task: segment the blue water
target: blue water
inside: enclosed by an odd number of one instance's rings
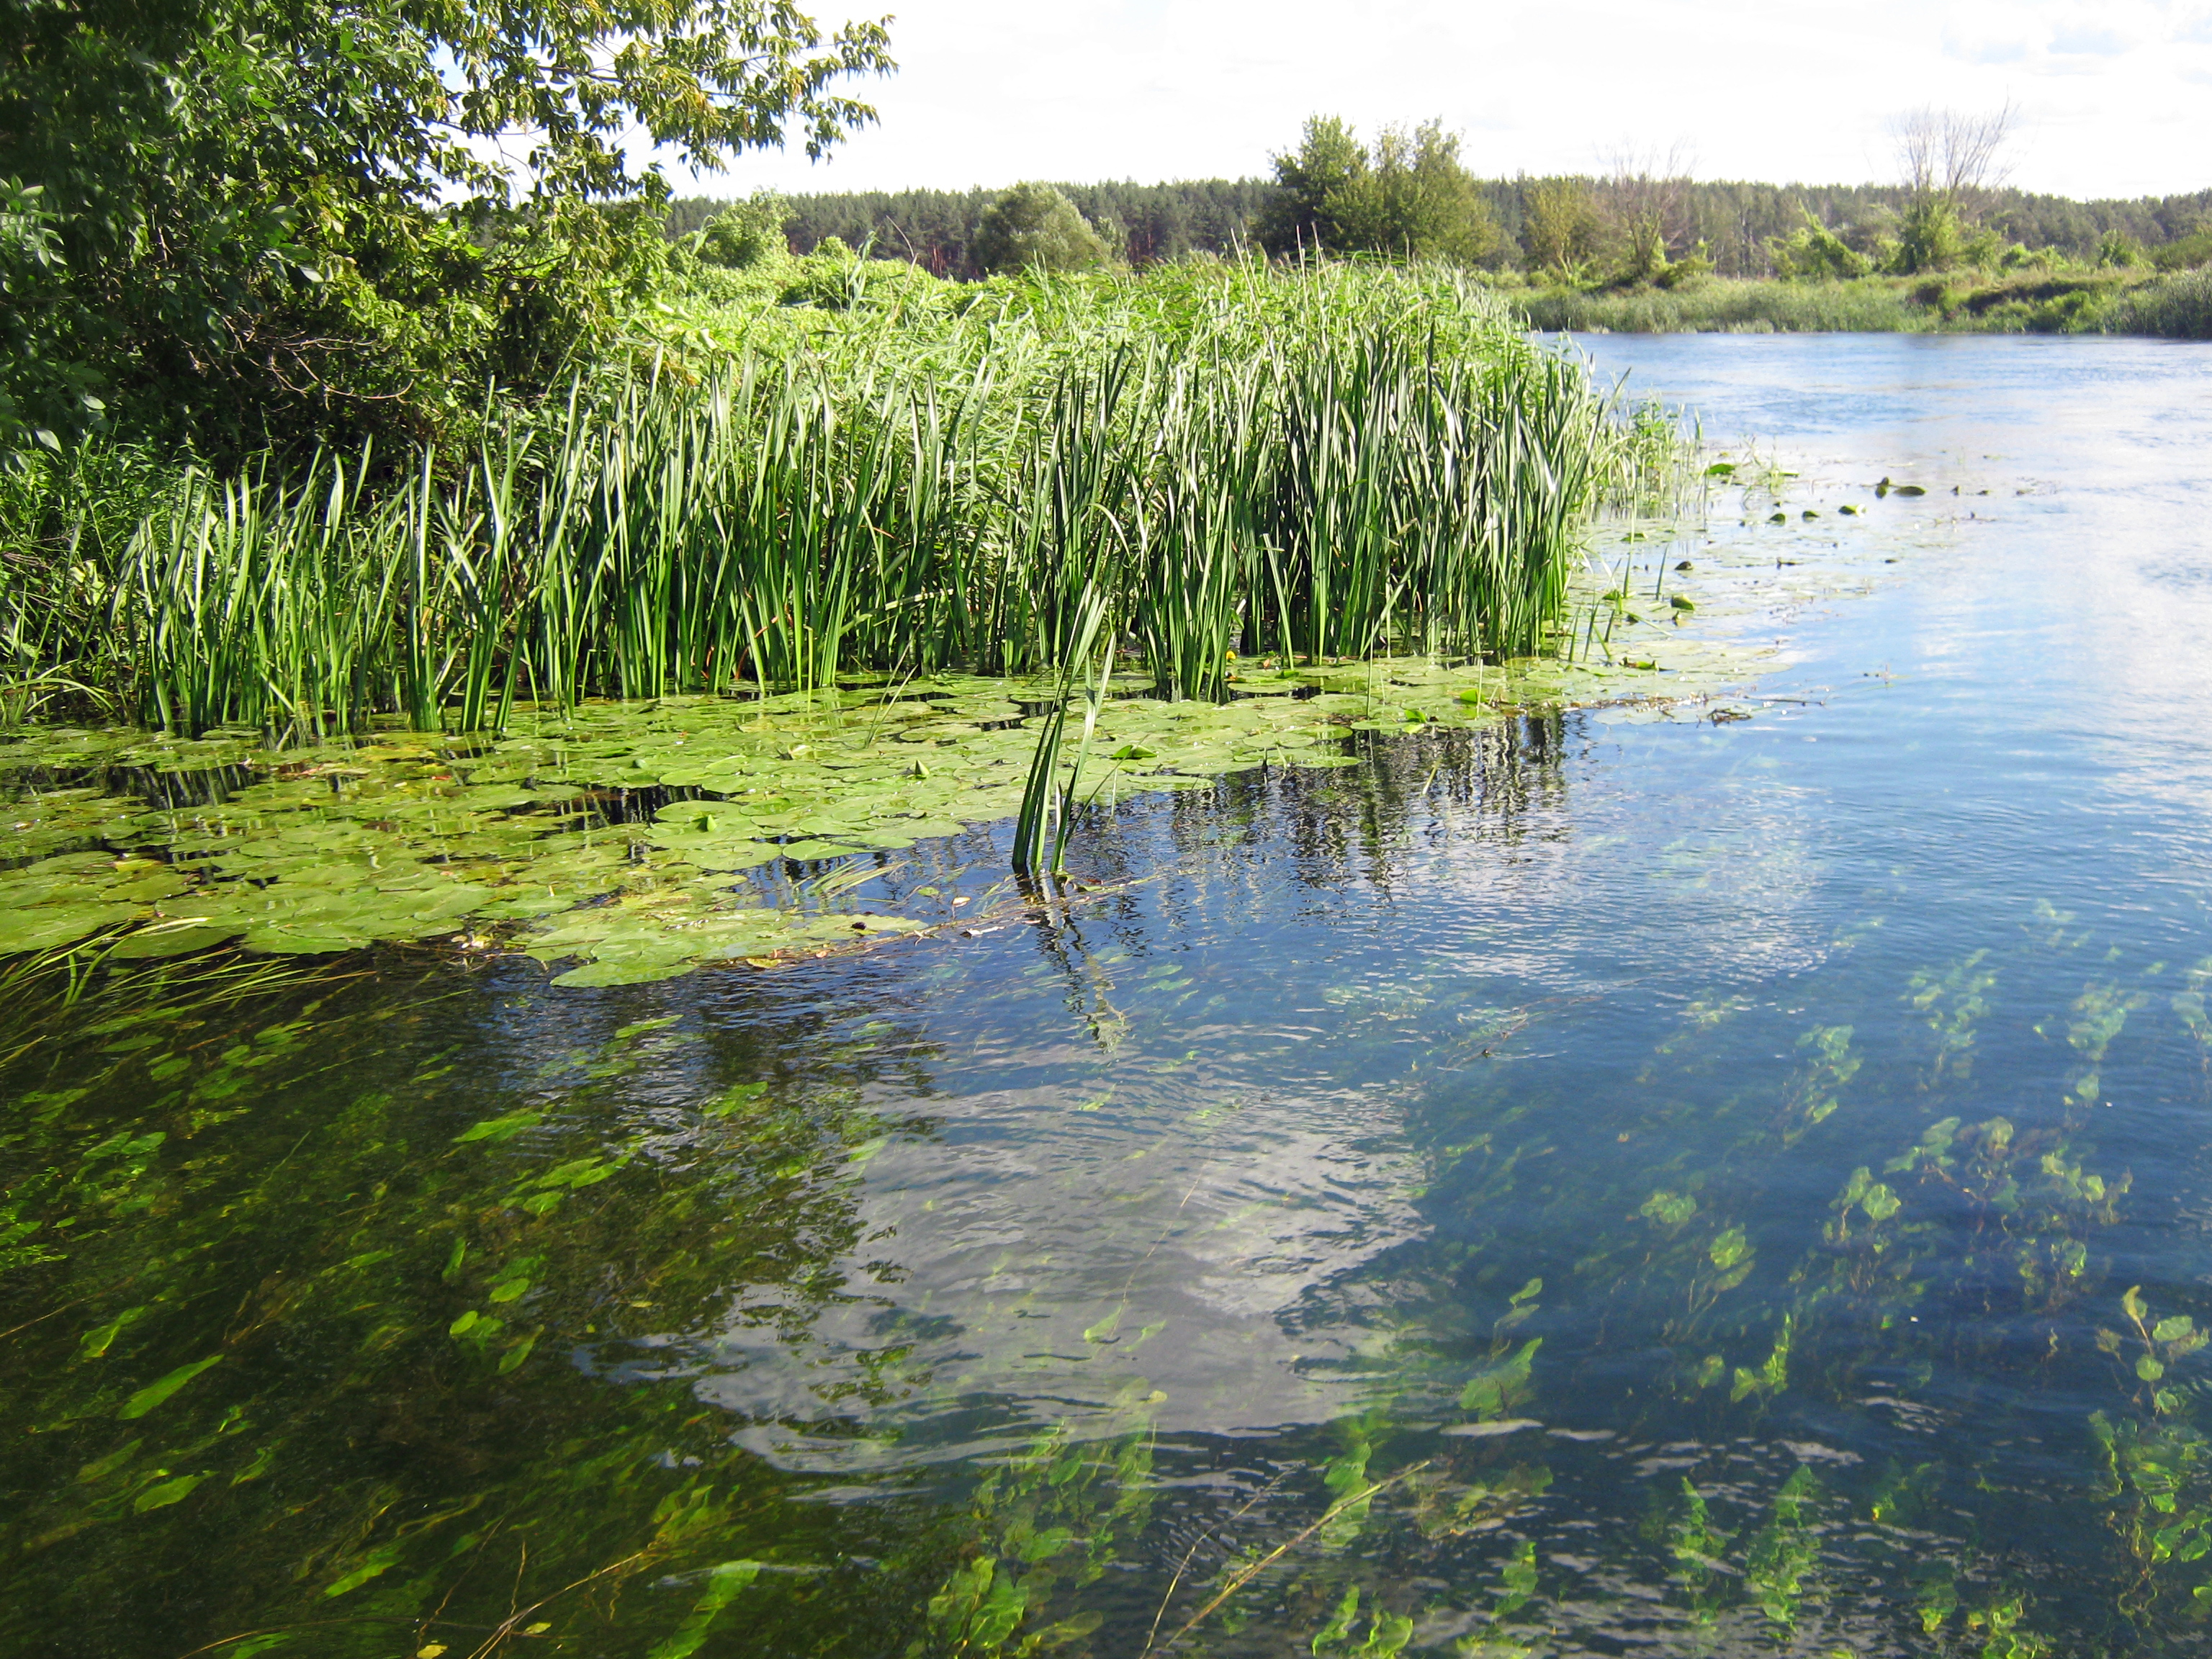
[[[1694,413],[1709,442],[1790,471],[1776,500],[1717,489],[1707,530],[1662,546],[1734,584],[1713,627],[1778,653],[1728,706],[1529,716],[1490,734],[1376,740],[1363,769],[1257,775],[1128,805],[1079,838],[1072,862],[1108,890],[1060,914],[997,907],[1003,849],[971,835],[914,871],[976,895],[974,936],[900,944],[865,959],[555,994],[527,966],[422,970],[285,994],[301,1034],[233,1096],[252,1105],[145,1153],[165,1199],[110,1200],[98,1250],[27,1269],[3,1307],[14,1427],[8,1636],[25,1653],[245,1653],[265,1630],[289,1652],[683,1654],[2114,1653],[2203,1650],[2212,1593],[2212,1347],[2207,987],[2212,987],[2212,351],[2110,340],[1704,336],[1581,340],[1602,372]],[[81,1125],[66,1145],[16,1133],[10,1181],[86,1180],[164,1108],[85,1040],[13,1065],[23,1121]],[[234,1070],[275,1013],[206,1014],[193,1065]],[[533,1217],[520,1195],[585,1154],[627,1161]],[[132,1392],[219,1347],[224,1361],[137,1417]],[[521,1109],[546,1115],[513,1136],[453,1137]],[[110,1351],[87,1358],[88,1332],[144,1301]],[[504,1320],[496,1346],[449,1328],[471,1309]],[[190,1293],[137,1290],[192,1260]],[[138,1436],[125,1474],[82,1473]],[[344,1268],[363,1289],[297,1296]]]

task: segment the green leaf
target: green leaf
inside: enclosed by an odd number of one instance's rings
[[[327,1598],[343,1595],[383,1574],[397,1563],[404,1546],[396,1541],[381,1547],[363,1559],[361,1564],[327,1586],[322,1594]]]
[[[248,1659],[290,1642],[298,1632],[270,1632],[249,1638],[223,1650],[221,1659]]]
[[[1459,1401],[1462,1409],[1476,1413],[1480,1420],[1494,1420],[1518,1404],[1528,1391],[1534,1357],[1544,1339],[1532,1338],[1509,1358],[1474,1376],[1463,1388]]]
[[[143,1305],[127,1310],[106,1323],[86,1334],[81,1341],[78,1355],[79,1359],[91,1359],[104,1357],[121,1331],[143,1316],[149,1310]]]
[[[503,1355],[497,1367],[499,1375],[507,1375],[516,1370],[527,1359],[543,1332],[533,1331],[512,1345]]]
[[[0,913],[0,953],[40,951],[66,945],[107,927],[133,920],[143,914],[140,907],[129,904],[84,903],[19,908]]]
[[[85,1464],[80,1468],[76,1478],[78,1482],[88,1484],[96,1482],[114,1473],[134,1457],[144,1443],[143,1438],[134,1438],[125,1445],[100,1458]]]
[[[744,1588],[755,1581],[760,1571],[760,1564],[750,1561],[734,1561],[720,1564],[708,1572],[703,1591],[682,1626],[672,1635],[651,1649],[646,1659],[689,1659],[704,1644],[714,1622]]]
[[[2154,1340],[2161,1342],[2177,1341],[2190,1335],[2193,1330],[2193,1321],[2191,1316],[2184,1315],[2172,1316],[2160,1320],[2154,1328],[2152,1334]]]
[[[693,970],[694,963],[690,961],[634,961],[605,960],[595,962],[556,976],[551,982],[554,986],[573,989],[651,982],[680,976]]]
[[[1670,1227],[1681,1225],[1696,1213],[1698,1206],[1693,1197],[1662,1190],[1654,1193],[1639,1209],[1639,1215]]]
[[[1046,1560],[1066,1548],[1075,1540],[1072,1529],[1065,1526],[1053,1528],[1036,1534],[1020,1547],[1018,1553],[1024,1563],[1034,1564]]]
[[[118,1413],[118,1418],[128,1420],[143,1417],[160,1405],[203,1372],[217,1364],[223,1356],[219,1354],[182,1366],[133,1394]]]
[[[203,1473],[173,1479],[146,1489],[133,1502],[133,1511],[143,1513],[172,1505],[182,1500],[208,1477]]]
[[[1103,1613],[1095,1609],[1081,1612],[1036,1632],[1032,1638],[1040,1650],[1048,1650],[1091,1635],[1103,1624]]]
[[[541,1109],[523,1109],[480,1121],[453,1138],[456,1144],[485,1140],[504,1141],[541,1121],[545,1115]]]

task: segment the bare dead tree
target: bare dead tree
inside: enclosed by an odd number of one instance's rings
[[[1891,123],[1902,179],[1914,201],[1942,198],[1969,215],[1980,210],[1988,194],[2003,184],[2012,165],[2004,152],[2019,119],[2019,107],[2009,100],[1996,110],[1977,114],[1926,105],[1898,116]]]
[[[1684,210],[1693,158],[1685,143],[1679,140],[1664,153],[1624,143],[1608,156],[1603,188],[1613,237],[1622,246],[1626,264],[1632,270],[1655,258],[1662,262],[1685,239],[1686,226]]]

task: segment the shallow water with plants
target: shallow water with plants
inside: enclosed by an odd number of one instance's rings
[[[91,905],[50,940],[201,926],[258,949],[11,973],[1,1018],[2,1646],[62,1655],[986,1655],[2198,1652],[2212,1631],[2212,1322],[2203,1119],[2212,1098],[2212,690],[2203,668],[2212,360],[2196,348],[2099,339],[1708,337],[1590,342],[1601,362],[1734,437],[1696,532],[1616,523],[1598,535],[1573,665],[1522,686],[1405,663],[1299,678],[1257,662],[1229,713],[1123,692],[1114,785],[1077,822],[1057,894],[1010,884],[1001,750],[1034,746],[1024,682],[885,680],[781,708],[588,704],[481,747],[395,730],[283,757],[243,731],[191,745],[85,729],[36,736],[10,787],[30,859],[77,858],[11,896],[7,920]],[[256,917],[213,911],[291,884],[347,901]],[[378,885],[394,860],[469,894]],[[416,945],[465,919],[483,950]],[[672,929],[715,946],[656,954]]]

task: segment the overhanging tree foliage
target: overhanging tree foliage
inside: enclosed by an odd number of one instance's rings
[[[659,270],[659,175],[635,169],[623,140],[636,127],[697,167],[798,131],[817,155],[874,113],[836,88],[845,77],[891,68],[882,23],[858,22],[828,36],[786,0],[14,0],[0,15],[0,450],[58,445],[101,419],[212,447],[443,426],[495,384],[529,392],[603,342],[622,302]]]

